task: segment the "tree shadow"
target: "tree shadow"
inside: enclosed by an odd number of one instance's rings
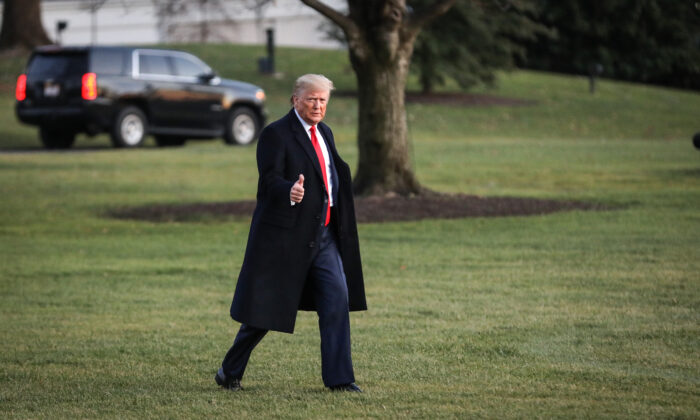
[[[581,210],[588,211],[604,211],[625,207],[567,200],[553,200],[513,197],[485,197],[473,195],[432,193],[413,197],[385,196],[358,197],[355,201],[356,218],[358,223],[377,223],[411,221],[430,219],[450,219],[484,217],[503,217],[543,215],[557,212]],[[107,212],[104,216],[120,219],[142,220],[154,222],[210,222],[240,220],[249,220],[255,208],[257,201],[251,200],[229,202],[150,205],[115,209]]]
[[[40,146],[34,147],[21,146],[19,147],[0,147],[0,153],[7,154],[41,153],[56,154],[86,153],[89,152],[105,152],[131,150],[164,150],[163,148],[155,146],[143,146],[133,149],[117,148],[107,145],[102,146],[90,146],[78,147],[67,149],[47,149]]]

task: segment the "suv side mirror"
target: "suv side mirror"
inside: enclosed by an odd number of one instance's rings
[[[207,83],[207,84],[217,77],[216,73],[212,72],[202,74],[198,76],[199,80],[203,82],[203,83]]]

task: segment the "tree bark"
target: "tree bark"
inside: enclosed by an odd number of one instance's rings
[[[393,58],[382,54],[381,49],[369,47],[365,58],[361,58],[351,52],[351,60],[356,73],[358,90],[358,139],[359,157],[358,168],[354,183],[355,192],[360,195],[384,195],[393,193],[403,195],[419,194],[422,189],[415,176],[412,165],[405,109],[405,88],[412,48],[404,48],[393,53]]]
[[[415,39],[421,27],[450,8],[457,0],[439,0],[423,12],[409,13],[405,0],[348,0],[349,14],[344,15],[317,0],[301,0],[306,4],[336,23],[346,35],[351,63],[356,74],[358,89],[358,138],[359,160],[354,182],[355,193],[359,195],[385,195],[389,194],[410,195],[425,191],[416,179],[411,162],[405,107],[405,87]]]
[[[52,42],[47,35],[41,21],[41,9],[40,0],[4,0],[2,23],[2,28],[0,31],[0,49],[8,49],[19,48],[32,49],[37,46],[49,44]]]

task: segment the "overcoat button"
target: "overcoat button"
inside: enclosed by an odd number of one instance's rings
[[[309,247],[312,248],[314,248],[316,245],[317,244],[313,241],[309,243]]]
[[[320,220],[321,218],[321,216],[317,214],[315,217],[316,220]]]

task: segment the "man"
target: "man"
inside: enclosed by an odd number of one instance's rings
[[[330,128],[322,122],[333,85],[331,81],[322,75],[308,74],[297,78],[291,100],[294,107],[287,115],[267,126],[261,133],[257,148],[257,160],[259,176],[256,208],[253,215],[246,251],[230,311],[231,317],[242,325],[215,378],[219,386],[238,391],[251,352],[269,330],[293,333],[297,310],[315,310],[318,314],[321,339],[322,373],[324,385],[333,390],[361,392],[355,381],[351,357],[349,311],[366,310],[366,303],[349,167],[338,155]]]

